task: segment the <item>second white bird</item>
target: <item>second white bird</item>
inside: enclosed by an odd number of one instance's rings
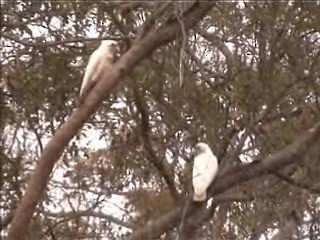
[[[212,152],[210,148],[207,144],[203,143],[198,143],[195,147],[195,153],[193,169],[193,176],[192,181],[194,190],[193,201],[205,201],[207,197],[207,190],[213,181],[217,174],[218,170],[218,161],[216,156]]]

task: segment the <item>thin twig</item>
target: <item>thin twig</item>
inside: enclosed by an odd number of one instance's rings
[[[150,29],[154,26],[156,21],[168,8],[172,3],[172,1],[170,1],[165,3],[158,9],[159,10],[154,11],[150,17],[150,18],[147,19],[137,35],[136,40],[136,41],[140,41]]]
[[[30,42],[26,40],[21,40],[12,36],[2,33],[2,37],[3,37],[16,42],[25,46],[32,47],[49,47],[66,44],[70,43],[87,42],[94,41],[109,40],[113,40],[117,41],[122,40],[133,39],[133,37],[129,36],[125,36],[117,37],[113,36],[107,37],[87,38],[77,38],[62,40],[61,41],[49,42],[43,43],[45,42]]]
[[[182,20],[183,8],[182,10],[181,3],[180,3],[179,7],[179,11],[177,19],[180,25],[182,34],[182,44],[180,49],[179,64],[179,84],[181,88],[183,83],[184,69],[184,65],[183,65],[185,57],[185,51],[187,40],[187,34],[185,28],[184,23]]]
[[[156,168],[163,177],[167,184],[171,194],[174,200],[178,203],[180,198],[179,194],[175,186],[174,180],[172,177],[171,169],[170,168],[166,161],[161,161],[157,156],[151,144],[149,133],[150,131],[149,120],[149,116],[147,111],[145,107],[144,101],[140,95],[139,92],[138,88],[135,83],[132,83],[133,87],[135,103],[137,108],[140,113],[141,121],[141,133],[144,146],[148,153],[151,158],[151,161]]]

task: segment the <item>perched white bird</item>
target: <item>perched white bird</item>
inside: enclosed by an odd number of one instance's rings
[[[195,147],[195,153],[193,169],[193,176],[192,181],[194,190],[193,201],[202,201],[206,200],[207,196],[207,190],[210,185],[213,181],[216,176],[218,169],[218,161],[216,156],[212,152],[210,148],[207,144],[203,143],[197,143]]]
[[[88,65],[87,65],[82,84],[80,90],[80,94],[78,100],[78,105],[81,105],[87,96],[90,91],[94,86],[102,77],[105,72],[111,69],[111,67],[115,61],[117,50],[117,42],[112,40],[103,40],[100,45],[92,54],[89,59]]]

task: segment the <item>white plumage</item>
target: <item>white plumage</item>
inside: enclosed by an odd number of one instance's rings
[[[81,105],[87,96],[89,92],[94,86],[102,77],[105,72],[111,69],[111,67],[115,61],[116,54],[117,50],[117,42],[112,40],[103,40],[100,45],[92,54],[89,59],[84,76],[80,90],[80,93],[78,101],[78,105]]]
[[[207,190],[210,185],[216,176],[218,169],[218,161],[216,156],[212,152],[210,148],[207,144],[203,143],[198,143],[195,147],[195,153],[193,169],[193,176],[192,181],[194,190],[193,201],[205,201],[207,197]]]

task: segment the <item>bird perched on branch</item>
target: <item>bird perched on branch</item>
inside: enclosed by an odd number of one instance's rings
[[[116,58],[117,48],[117,42],[113,40],[103,40],[100,45],[92,54],[89,59],[88,65],[87,65],[82,84],[80,89],[80,93],[77,104],[79,107],[83,103],[88,94],[98,81],[100,81],[106,71],[109,71],[114,63]]]
[[[197,143],[195,147],[195,153],[193,169],[192,180],[194,190],[193,201],[205,201],[207,197],[207,190],[213,181],[216,176],[218,169],[218,161],[216,156],[212,152],[210,148],[207,144],[203,143]]]

